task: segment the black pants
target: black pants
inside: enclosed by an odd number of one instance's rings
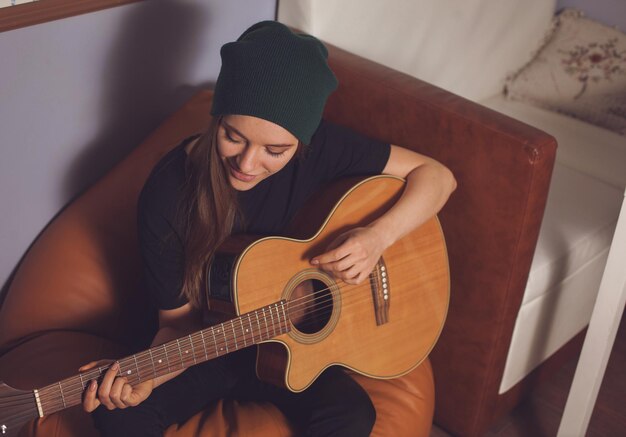
[[[255,401],[266,400],[274,403],[306,436],[369,436],[375,420],[375,410],[366,392],[339,367],[332,367],[324,371],[310,387],[301,393],[294,393],[260,381],[256,377],[254,367],[254,349],[251,348],[189,368],[180,375],[155,389],[149,398],[136,407],[109,411],[103,406],[98,407],[92,414],[96,426],[103,436],[123,437],[162,436],[166,428],[174,423],[182,423],[214,401],[221,398]]]

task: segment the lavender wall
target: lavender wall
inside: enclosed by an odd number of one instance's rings
[[[557,10],[566,7],[576,8],[585,12],[588,17],[601,22],[610,26],[617,26],[622,32],[626,32],[626,0],[558,0],[557,5]]]
[[[6,32],[0,34],[0,214],[0,286],[5,285],[16,265],[36,236],[63,206],[120,160],[170,113],[197,90],[214,82],[219,68],[219,48],[224,42],[235,39],[250,24],[263,19],[274,19],[276,0],[189,0],[183,1],[151,0]]]

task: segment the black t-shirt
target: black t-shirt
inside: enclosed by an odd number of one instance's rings
[[[322,120],[302,158],[293,157],[285,167],[275,174],[260,182],[250,190],[237,193],[239,205],[246,222],[246,232],[264,235],[279,235],[294,215],[310,196],[327,183],[341,177],[380,174],[389,159],[390,145],[367,138],[348,129]],[[143,265],[142,280],[157,309],[174,309],[188,302],[180,294],[184,269],[184,254],[183,231],[177,223],[176,214],[185,178],[185,165],[186,153],[184,148],[191,138],[182,142],[162,158],[152,171],[140,195],[138,205],[138,233]]]

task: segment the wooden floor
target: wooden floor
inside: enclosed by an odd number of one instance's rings
[[[574,376],[577,359],[574,359],[563,367],[551,380],[540,387],[524,402],[517,407],[511,414],[503,418],[492,427],[484,436],[489,437],[551,437],[556,435],[565,405],[570,386]],[[626,315],[622,320],[590,423],[586,437],[626,437]],[[430,437],[450,437],[448,433],[439,428],[434,426]]]

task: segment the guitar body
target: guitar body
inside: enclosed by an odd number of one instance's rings
[[[393,378],[409,372],[425,359],[439,336],[446,316],[449,299],[449,272],[445,243],[438,219],[433,218],[387,249],[368,280],[358,285],[349,285],[310,265],[309,261],[313,256],[322,254],[336,237],[351,228],[365,226],[386,212],[399,198],[404,188],[404,180],[391,176],[377,176],[360,181],[346,192],[345,182],[330,195],[326,194],[322,202],[312,204],[300,214],[300,222],[294,227],[301,231],[315,229],[308,239],[273,237],[263,238],[245,247],[237,257],[231,272],[231,301],[233,313],[240,315],[279,301],[287,301],[289,309],[289,331],[260,344],[257,365],[258,377],[296,392],[307,388],[324,369],[332,365],[340,365],[365,375],[377,378]],[[307,282],[316,286],[305,295],[298,294],[297,287]],[[296,321],[298,311],[305,308],[307,313]],[[327,207],[331,198],[332,208]]]

